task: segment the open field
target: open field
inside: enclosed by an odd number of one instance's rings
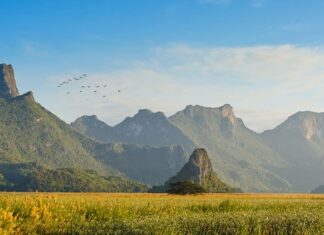
[[[172,196],[164,194],[140,194],[62,193],[0,193],[0,234],[324,234],[324,195],[292,194],[208,194],[196,196]]]

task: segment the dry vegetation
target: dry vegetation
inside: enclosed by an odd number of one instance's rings
[[[194,196],[172,196],[164,194],[128,194],[72,193],[3,193],[0,196],[0,234],[324,234],[324,195],[286,194],[209,194]]]

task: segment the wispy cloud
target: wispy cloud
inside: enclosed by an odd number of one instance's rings
[[[80,95],[77,90],[70,95],[52,93],[54,100],[64,105],[57,110],[53,110],[66,120],[70,121],[80,115],[87,114],[96,114],[111,124],[115,124],[120,121],[126,116],[134,114],[139,108],[149,108],[155,111],[162,111],[169,115],[184,108],[187,104],[198,104],[212,107],[216,107],[228,102],[234,106],[237,113],[245,119],[248,126],[258,131],[273,127],[295,111],[311,109],[317,111],[324,111],[323,98],[324,82],[324,55],[323,48],[307,47],[298,47],[291,45],[272,46],[200,48],[183,45],[174,45],[169,47],[156,48],[149,58],[145,60],[137,60],[132,63],[125,64],[123,68],[100,74],[90,74],[85,84],[100,84],[108,82],[107,99],[103,99],[90,93]],[[121,94],[115,93],[119,89],[123,90]]]
[[[22,49],[24,52],[33,56],[42,57],[50,55],[50,53],[49,49],[39,43],[33,42],[34,41],[23,40],[21,44],[22,45]]]
[[[265,0],[251,0],[251,6],[257,8],[264,6],[265,2]]]

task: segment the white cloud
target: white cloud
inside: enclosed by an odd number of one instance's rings
[[[96,114],[101,118],[111,124],[116,124],[128,115],[133,115],[139,108],[148,108],[154,111],[162,111],[169,115],[184,108],[187,104],[197,104],[214,107],[230,102],[234,107],[237,114],[245,120],[248,126],[258,131],[274,127],[295,111],[311,109],[317,111],[323,111],[324,67],[324,53],[322,48],[298,47],[292,45],[221,48],[197,48],[184,45],[176,45],[164,48],[156,48],[150,57],[145,60],[138,60],[130,64],[125,64],[124,68],[100,74],[90,74],[88,80],[83,85],[108,83],[110,87],[106,90],[101,90],[95,95],[90,92],[81,94],[78,91],[79,87],[71,86],[71,95],[67,96],[63,91],[58,95],[53,93],[51,97],[56,102],[49,108],[69,122],[82,114]],[[106,94],[109,99],[102,99],[101,94]],[[122,90],[121,94],[116,93],[118,89]],[[57,107],[57,101],[63,106]]]
[[[41,57],[47,56],[50,55],[49,49],[45,47],[45,46],[38,43],[26,40],[23,40],[22,43],[22,48],[24,52],[32,56]]]

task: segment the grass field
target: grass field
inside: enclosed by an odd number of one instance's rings
[[[115,194],[67,193],[0,193],[0,234],[324,234],[324,195],[288,194],[209,194],[194,196],[172,196],[164,194]]]

